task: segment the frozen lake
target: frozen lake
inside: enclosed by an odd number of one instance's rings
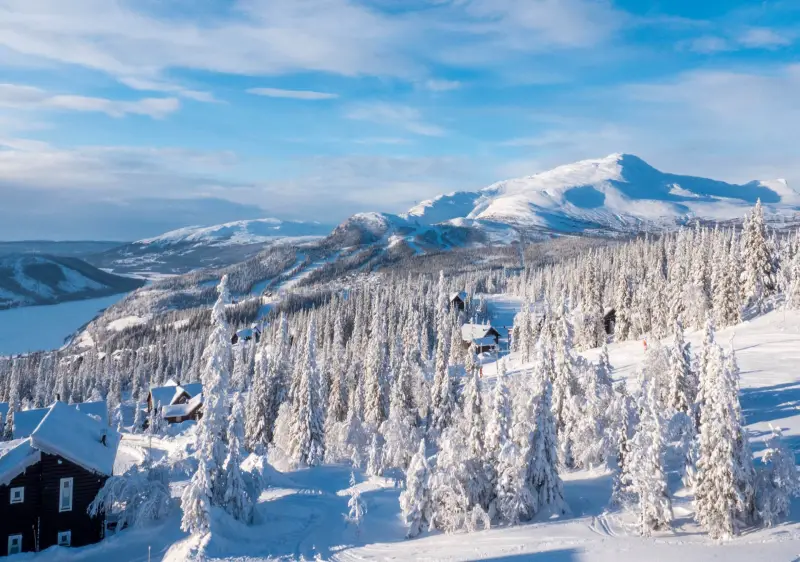
[[[126,293],[106,297],[42,306],[34,306],[0,310],[0,355],[17,354],[41,350],[47,350],[59,348],[64,344],[64,340],[85,324],[94,318],[99,312],[122,299]]]

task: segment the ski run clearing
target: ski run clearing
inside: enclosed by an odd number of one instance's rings
[[[629,513],[608,507],[613,477],[607,470],[562,472],[565,495],[571,514],[512,527],[499,527],[472,533],[443,534],[436,531],[406,540],[398,503],[400,491],[392,477],[370,477],[356,471],[357,486],[367,510],[359,529],[345,520],[351,491],[349,466],[329,465],[282,473],[267,465],[264,471],[269,486],[260,496],[254,525],[248,527],[214,511],[215,529],[205,547],[207,560],[254,561],[263,560],[314,559],[350,561],[367,560],[469,560],[565,562],[614,562],[648,560],[689,562],[715,560],[734,562],[759,560],[792,562],[800,559],[800,505],[796,500],[789,520],[774,527],[747,530],[733,539],[720,542],[710,539],[693,520],[692,496],[681,486],[679,473],[668,474],[675,518],[672,530],[644,538],[637,535]],[[785,442],[796,452],[800,446],[800,312],[779,310],[717,332],[717,342],[733,344],[741,371],[741,401],[754,453],[758,457],[772,425],[783,429]],[[142,562],[149,559],[176,562],[188,559],[198,539],[181,532],[178,499],[188,480],[176,480],[171,484],[175,505],[169,518],[149,527],[127,530],[98,544],[77,549],[52,548],[42,553],[16,555],[9,560],[92,562]],[[125,434],[118,458],[118,470],[128,465],[166,457],[177,466],[192,453],[195,427],[189,423],[177,427],[172,437],[153,437]],[[615,380],[631,380],[644,354],[642,340],[608,345]],[[495,294],[487,299],[492,319],[512,318],[520,300]],[[502,359],[511,377],[525,370],[514,353]],[[490,390],[497,366],[489,362],[483,365],[485,392]],[[702,333],[687,331],[687,338],[697,350]],[[598,350],[585,351],[586,358],[597,359]]]

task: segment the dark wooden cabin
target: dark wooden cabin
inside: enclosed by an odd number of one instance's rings
[[[467,293],[462,291],[461,292],[453,293],[450,296],[449,302],[451,307],[460,310],[464,310],[466,306]]]
[[[104,517],[89,517],[87,509],[112,472],[120,437],[116,432],[64,403],[56,402],[30,437],[0,444],[4,453],[0,457],[0,556],[32,551],[39,551],[54,545],[67,546],[82,546],[98,542],[103,538]]]
[[[157,407],[161,406],[160,415],[170,423],[179,423],[188,419],[197,420],[202,416],[202,383],[189,383],[181,385],[171,380],[164,386],[151,388],[147,399],[148,412]]]
[[[476,353],[496,352],[499,348],[499,343],[500,333],[489,324],[465,324],[461,326],[462,346],[466,349],[474,346]]]

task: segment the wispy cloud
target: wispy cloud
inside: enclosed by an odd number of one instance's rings
[[[708,54],[753,49],[774,50],[792,45],[796,38],[794,33],[782,30],[759,27],[750,27],[724,35],[706,35],[681,42],[680,47],[699,53]]]
[[[181,103],[175,98],[146,98],[134,101],[113,100],[105,98],[63,94],[53,94],[39,88],[25,85],[9,84],[0,84],[0,106],[22,109],[52,109],[85,112],[101,112],[113,117],[122,117],[129,114],[148,116],[157,119],[163,118],[169,114],[179,109]]]
[[[246,91],[251,94],[275,98],[282,98],[302,100],[326,100],[339,98],[339,94],[304,90],[292,90],[273,88],[251,88]]]
[[[349,119],[367,121],[391,127],[400,128],[417,135],[438,137],[447,134],[444,129],[436,125],[426,122],[418,109],[409,106],[380,102],[374,102],[357,105],[351,108],[346,115]]]
[[[462,85],[460,81],[451,80],[435,79],[430,79],[424,82],[424,87],[428,90],[435,92],[442,92],[454,90],[459,89]]]

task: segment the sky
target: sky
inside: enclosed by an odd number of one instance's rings
[[[475,190],[502,179],[530,175],[564,163],[620,152],[634,153],[661,170],[737,182],[781,178],[800,186],[800,2],[794,0],[107,0],[0,0],[0,239],[133,240],[183,226],[265,217],[338,223],[357,211],[401,212],[422,200],[453,190]]]

